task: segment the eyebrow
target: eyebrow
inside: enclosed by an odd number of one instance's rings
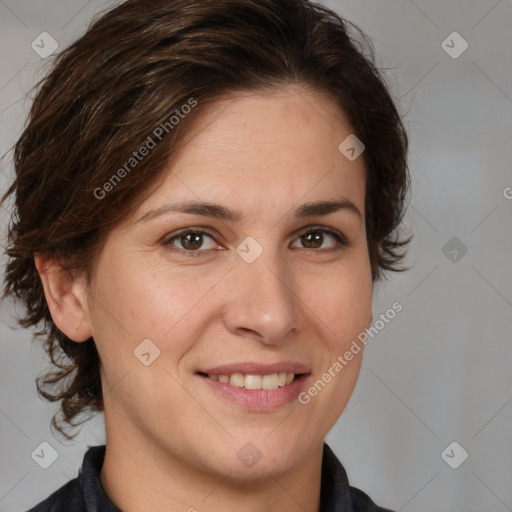
[[[167,204],[155,209],[150,210],[141,216],[135,223],[146,222],[155,218],[172,213],[185,213],[204,216],[234,222],[240,222],[243,216],[239,211],[229,209],[225,207],[214,203],[193,201],[180,202]],[[295,210],[294,217],[298,219],[313,216],[324,216],[340,210],[345,210],[354,214],[362,219],[362,214],[355,204],[350,200],[346,198],[342,198],[334,200],[328,200],[305,203]]]

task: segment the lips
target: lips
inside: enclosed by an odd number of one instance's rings
[[[255,411],[269,411],[283,406],[294,401],[304,386],[311,373],[310,368],[299,362],[286,361],[269,364],[264,364],[253,362],[235,363],[201,369],[196,373],[206,385],[218,395],[223,397],[243,409]]]
[[[270,390],[289,385],[296,378],[309,373],[307,366],[294,362],[282,362],[264,365],[259,363],[249,363],[228,364],[212,368],[208,368],[203,371],[197,372],[201,376],[223,383],[229,383],[231,386],[244,388],[253,390],[262,389]]]
[[[253,362],[237,363],[227,364],[219,366],[201,369],[196,373],[201,373],[209,375],[230,375],[234,374],[255,375],[267,375],[283,373],[308,374],[311,372],[310,368],[300,362],[285,361],[271,364],[265,364]]]
[[[242,387],[253,390],[262,389],[271,390],[288,385],[300,374],[289,373],[281,372],[282,373],[266,374],[262,375],[256,374],[244,374],[240,373],[215,375],[208,375],[201,373],[199,375],[208,377],[209,379],[223,383],[228,383],[232,386],[237,387]]]

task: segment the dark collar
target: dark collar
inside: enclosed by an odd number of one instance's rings
[[[324,442],[323,449],[321,484],[321,493],[320,512],[341,512],[353,510],[348,479],[346,472],[341,463],[328,445]]]
[[[82,492],[82,496],[85,506],[85,511],[104,512],[122,512],[110,500],[106,494],[101,483],[100,474],[104,460],[106,445],[90,447],[85,454],[83,461],[82,469],[79,476],[80,485]]]

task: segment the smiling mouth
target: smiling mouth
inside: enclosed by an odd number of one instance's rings
[[[202,372],[198,372],[199,376],[221,383],[228,384],[233,387],[244,388],[250,390],[272,390],[287,386],[304,375],[299,373],[283,372],[262,375],[258,374],[244,374],[240,373],[226,374],[209,374]]]

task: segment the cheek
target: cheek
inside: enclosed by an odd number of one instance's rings
[[[190,309],[197,293],[191,286],[185,286],[184,280],[176,277],[176,273],[159,265],[150,265],[143,259],[120,253],[117,258],[105,257],[96,277],[96,286],[94,292],[97,296],[100,306],[97,317],[98,322],[126,335],[131,335],[136,338],[152,336],[160,338]]]
[[[125,265],[116,269],[112,268],[107,281],[95,291],[103,307],[98,307],[92,320],[95,326],[94,337],[102,364],[101,375],[106,404],[111,411],[141,410],[140,422],[144,413],[151,414],[165,405],[163,395],[149,392],[165,387],[178,403],[181,399],[181,388],[166,370],[174,374],[173,367],[190,348],[190,336],[184,335],[181,321],[193,302],[193,293],[189,290],[166,283],[163,272],[147,272],[142,268],[128,272]],[[120,404],[120,409],[112,404]]]
[[[310,293],[308,302],[313,305],[312,309],[318,316],[325,328],[330,349],[340,351],[371,323],[372,313],[372,305],[373,287],[369,263],[359,265],[349,265],[340,268],[333,274],[323,276],[319,281],[315,293]]]
[[[369,265],[353,265],[340,270],[334,275],[323,281],[322,293],[316,293],[314,311],[322,321],[316,324],[321,326],[320,342],[316,351],[318,362],[315,377],[299,398],[299,402],[308,415],[308,432],[311,437],[320,434],[325,436],[336,422],[348,403],[358,378],[361,366],[364,345],[357,341],[357,336],[371,323],[372,305],[372,283]]]
[[[197,314],[205,308],[202,300],[218,279],[218,275],[211,275],[198,278],[197,271],[178,271],[174,268],[160,263],[155,265],[118,253],[117,257],[104,258],[96,276],[94,290],[96,306],[91,319],[95,339],[108,381],[115,382],[130,369],[139,369],[140,363],[135,357],[134,353],[143,340],[150,339],[155,345],[162,356],[158,362],[178,361],[192,346],[198,329]]]

